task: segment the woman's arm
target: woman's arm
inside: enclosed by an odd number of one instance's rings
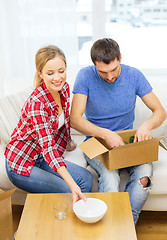
[[[85,195],[81,192],[81,190],[77,184],[76,184],[74,180],[70,174],[67,170],[66,167],[62,166],[63,167],[60,167],[57,171],[60,175],[65,181],[69,186],[72,192],[73,204],[79,200],[82,199],[85,201],[86,199]]]

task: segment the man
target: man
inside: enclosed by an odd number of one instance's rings
[[[122,138],[114,131],[129,129],[133,128],[135,104],[136,102],[136,97],[139,96],[145,104],[152,112],[151,118],[141,124],[137,130],[135,135],[134,142],[150,139],[152,138],[151,130],[161,125],[166,118],[166,113],[158,99],[152,91],[152,87],[151,86],[143,74],[135,68],[122,64],[121,63],[121,55],[118,43],[111,39],[106,38],[95,41],[91,49],[91,58],[94,64],[95,65],[86,67],[80,70],[77,76],[73,91],[74,95],[71,112],[71,126],[89,137],[99,137],[105,140],[110,149],[124,144]],[[129,193],[134,221],[135,225],[137,221],[142,208],[149,194],[151,187],[151,180],[153,168],[151,163],[125,168],[129,174],[129,180],[126,186],[125,190]],[[99,176],[99,192],[119,192],[120,174],[121,169],[109,171],[104,166],[97,158],[91,160],[85,155],[87,162],[95,169]],[[82,116],[85,111],[86,119]]]

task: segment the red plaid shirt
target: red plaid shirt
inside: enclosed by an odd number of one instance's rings
[[[59,122],[58,115],[58,106],[50,93],[46,87],[45,83],[42,83],[30,96],[25,103],[23,107],[21,112],[21,116],[17,126],[12,133],[10,142],[6,145],[5,155],[9,164],[13,170],[17,173],[22,175],[29,176],[32,168],[40,154],[42,151],[45,160],[50,167],[51,167],[53,171],[57,171],[58,167],[65,166],[63,159],[63,154],[66,148],[67,142],[71,140],[70,134],[69,111],[70,102],[69,101],[70,93],[69,89],[69,85],[65,83],[60,93],[61,100],[65,117],[65,123],[59,130],[58,127]]]

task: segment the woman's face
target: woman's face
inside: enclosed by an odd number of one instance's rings
[[[42,78],[45,83],[48,90],[52,93],[56,91],[60,91],[61,90],[63,86],[66,81],[66,67],[65,63],[61,57],[57,56],[56,57],[48,61],[47,62],[44,66],[41,73],[40,71],[39,74],[41,78]]]

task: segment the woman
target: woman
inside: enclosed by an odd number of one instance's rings
[[[6,159],[6,167],[9,178],[14,185],[19,188],[28,192],[35,193],[55,193],[72,192],[73,203],[80,199],[86,200],[86,198],[82,192],[90,192],[92,188],[92,175],[85,169],[75,164],[63,160],[63,154],[65,150],[74,150],[76,146],[72,140],[70,134],[69,111],[69,99],[70,95],[69,86],[66,81],[66,60],[63,52],[57,46],[48,46],[38,50],[36,54],[36,64],[35,89],[23,106],[20,119],[17,126],[13,131],[10,142],[7,144],[5,153]]]

